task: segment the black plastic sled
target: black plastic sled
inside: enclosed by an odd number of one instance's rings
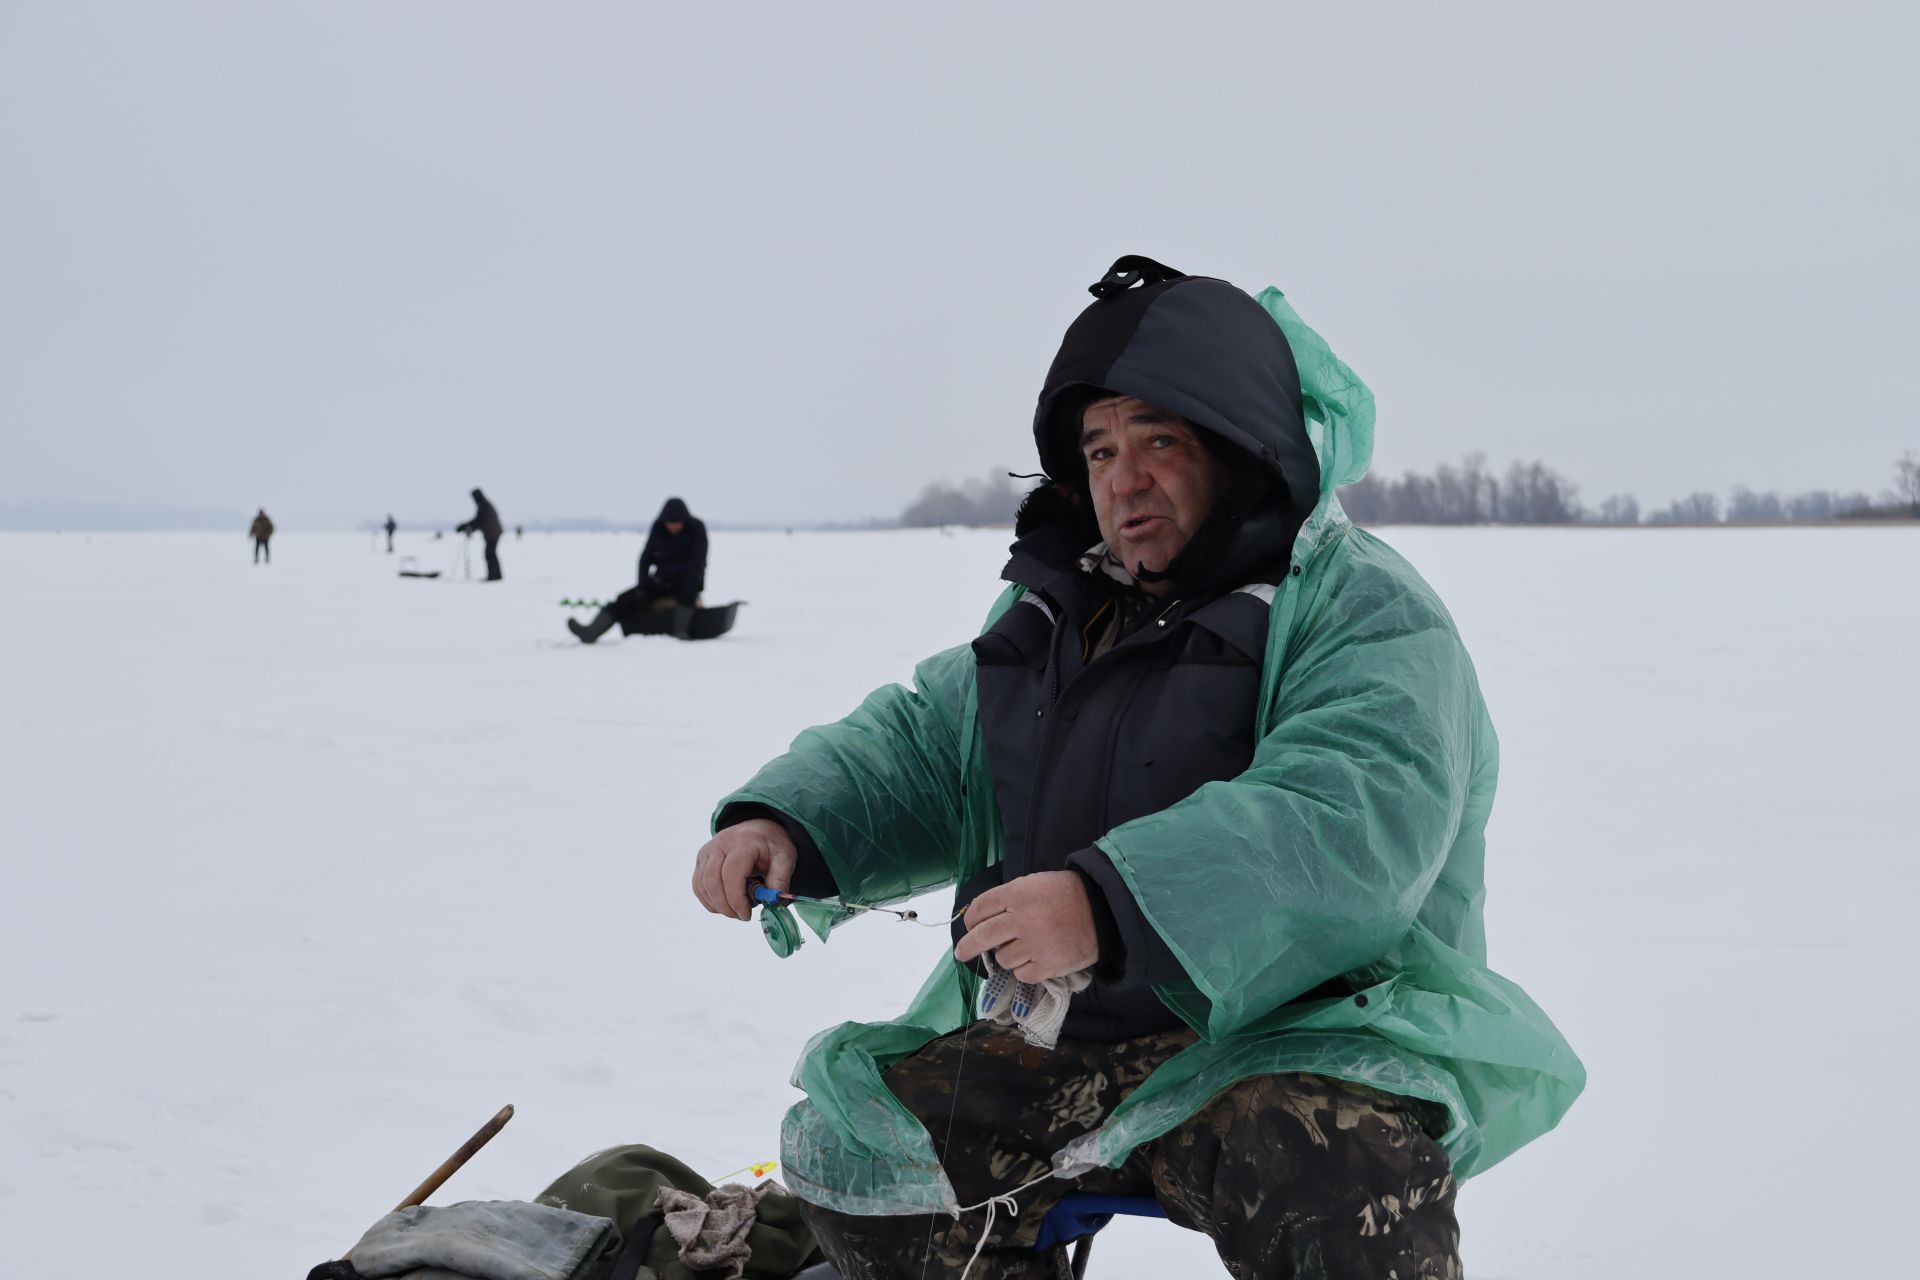
[[[441,576],[440,570],[422,570],[418,568],[417,558],[410,555],[405,555],[401,557],[398,575],[403,578],[436,579]]]
[[[642,614],[631,625],[622,622],[622,635],[673,635],[686,640],[706,640],[720,637],[732,629],[741,600],[723,605],[697,608],[681,607],[649,610]]]

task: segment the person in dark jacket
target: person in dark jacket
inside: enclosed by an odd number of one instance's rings
[[[486,581],[497,581],[503,579],[497,549],[503,533],[503,527],[496,509],[479,488],[475,488],[470,494],[476,504],[476,512],[472,519],[457,527],[457,531],[466,536],[478,531],[483,537],[487,570]]]
[[[627,634],[639,629],[645,613],[660,609],[675,609],[676,633],[682,636],[703,591],[708,557],[708,538],[705,524],[693,516],[681,498],[669,497],[652,526],[639,560],[638,584],[622,593],[608,606],[601,608],[592,620],[584,624],[569,618],[567,628],[584,643],[591,644],[618,622]]]
[[[1199,1036],[1162,996],[1188,976],[1098,842],[1114,827],[1174,808],[1209,784],[1239,778],[1254,762],[1271,603],[1321,489],[1319,463],[1304,420],[1299,375],[1286,336],[1256,301],[1235,287],[1136,258],[1118,261],[1067,333],[1040,395],[1033,432],[1047,479],[1023,501],[1004,578],[1024,591],[972,645],[980,736],[997,801],[1001,859],[956,894],[955,961],[1005,971],[1020,983],[1077,982],[1051,1052],[1011,1028],[983,1020],[882,1067],[887,1087],[932,1136],[958,1205],[971,1207],[1019,1188],[1014,1212],[924,1217],[806,1207],[823,1248],[845,1278],[1053,1275],[1031,1248],[1044,1211],[1070,1190],[1156,1197],[1175,1223],[1208,1233],[1231,1273],[1246,1277],[1460,1276],[1444,1107],[1316,1074],[1223,1078],[1215,1102],[1113,1168],[1096,1168],[1073,1182],[1045,1179],[1052,1153],[1095,1127],[1145,1079]],[[840,888],[807,826],[776,804],[726,801],[695,864],[694,893],[710,912],[749,919],[753,880],[809,897],[836,898]],[[832,786],[830,747],[794,766],[793,806]],[[1336,978],[1300,1000],[1350,996],[1355,988]],[[861,737],[858,751],[887,751]]]
[[[393,539],[398,526],[396,520],[390,512],[383,526],[386,534],[386,550],[390,555],[394,550]]]
[[[249,534],[254,543],[253,563],[259,563],[264,559],[270,564],[270,540],[274,531],[274,524],[262,507],[257,513],[250,525]]]

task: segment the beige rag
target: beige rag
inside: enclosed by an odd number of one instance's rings
[[[726,1269],[727,1280],[741,1280],[751,1253],[746,1237],[756,1220],[758,1204],[773,1184],[769,1181],[754,1189],[734,1182],[719,1186],[703,1197],[671,1187],[662,1187],[656,1200],[668,1232],[679,1245],[681,1261],[694,1270]]]

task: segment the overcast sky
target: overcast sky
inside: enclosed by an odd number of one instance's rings
[[[0,0],[0,502],[86,499],[268,509],[290,527],[465,513],[467,488],[484,485],[509,522],[570,515],[646,518],[670,492],[721,521],[841,519],[896,512],[928,479],[1032,467],[1030,408],[1059,336],[1110,259],[1134,251],[1249,288],[1278,284],[1379,395],[1378,470],[1426,467],[1476,448],[1497,464],[1538,456],[1573,476],[1590,502],[1624,489],[1655,505],[1694,488],[1887,488],[1892,460],[1920,443],[1917,5],[1766,5],[1182,5],[906,4],[167,3]]]

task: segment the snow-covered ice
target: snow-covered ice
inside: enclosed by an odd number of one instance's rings
[[[589,1150],[646,1140],[715,1175],[775,1154],[790,1065],[808,1034],[839,1019],[897,1013],[943,943],[925,930],[874,918],[779,963],[754,929],[702,914],[686,888],[711,803],[808,724],[843,714],[870,688],[972,633],[994,592],[1004,533],[716,534],[709,600],[746,599],[735,633],[714,644],[612,638],[588,650],[563,634],[562,595],[609,595],[631,581],[638,537],[536,535],[503,543],[505,583],[464,581],[459,544],[403,535],[402,548],[452,577],[412,582],[361,536],[284,533],[263,568],[234,535],[0,535],[0,1237],[9,1274],[66,1278],[134,1267],[217,1280],[296,1275],[341,1250],[505,1101],[519,1117],[439,1198],[526,1197]],[[1900,969],[1912,935],[1920,845],[1912,810],[1920,712],[1920,529],[1387,531],[1451,604],[1477,660],[1505,749],[1488,872],[1491,959],[1551,1012],[1588,1063],[1593,1082],[1561,1130],[1467,1186],[1461,1200],[1464,1257],[1476,1277],[1893,1275],[1911,1264],[1904,1109],[1920,1034]],[[1098,1280],[1217,1274],[1205,1240],[1161,1224],[1121,1222],[1095,1248]]]

